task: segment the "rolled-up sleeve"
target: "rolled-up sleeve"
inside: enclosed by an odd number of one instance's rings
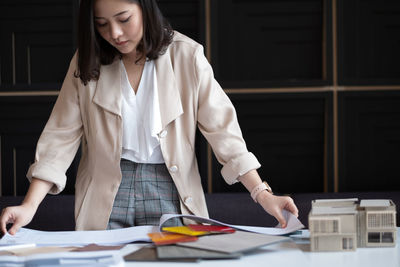
[[[74,75],[76,68],[76,53],[70,64],[69,68],[58,97],[49,119],[38,141],[35,156],[35,161],[30,167],[27,173],[27,178],[31,181],[33,177],[54,183],[54,185],[49,193],[56,194],[60,192],[65,188],[66,180],[66,172],[72,161],[79,147],[82,135],[82,122],[80,110],[78,90],[78,79]]]
[[[248,151],[239,125],[234,106],[214,77],[212,69],[204,55],[202,47],[196,50],[195,59],[195,66],[198,84],[198,126],[201,132],[210,144],[217,159],[223,166],[221,173],[223,177],[228,184],[232,184],[238,182],[237,178],[251,170],[259,168],[261,166],[257,159],[252,153]]]

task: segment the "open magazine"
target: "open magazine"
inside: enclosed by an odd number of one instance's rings
[[[194,221],[198,223],[227,226],[238,230],[257,233],[271,235],[283,235],[288,234],[301,229],[305,226],[291,213],[283,209],[283,214],[287,223],[287,227],[281,228],[279,224],[275,227],[260,227],[250,226],[234,225],[225,223],[212,219],[202,217],[193,215],[171,214],[164,214],[160,219],[160,223],[159,230],[161,230],[166,221],[177,217],[189,219]]]

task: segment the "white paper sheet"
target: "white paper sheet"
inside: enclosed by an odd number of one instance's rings
[[[12,245],[4,244],[0,244],[0,251],[6,251],[4,250],[10,251],[8,250],[23,249],[32,248],[36,247],[36,244],[32,243],[25,243],[23,244],[10,244]]]
[[[190,219],[200,223],[214,224],[226,226],[234,228],[240,230],[252,232],[257,233],[272,235],[284,235],[298,230],[304,228],[304,226],[298,219],[298,218],[291,213],[284,210],[283,214],[287,222],[287,227],[281,228],[278,224],[276,228],[272,227],[259,227],[251,226],[233,225],[225,223],[219,221],[198,216],[191,215],[173,214],[165,214],[161,217],[160,222],[160,232],[163,225],[167,220],[178,217]]]
[[[93,243],[101,245],[113,245],[124,244],[139,241],[144,241],[149,242],[151,241],[147,234],[149,233],[158,231],[157,226],[138,226],[112,230],[96,231],[56,231],[52,232],[48,231],[41,231],[22,228],[13,236],[7,233],[0,241],[0,245],[9,245],[18,244],[33,243],[39,246],[75,246],[91,244]]]
[[[23,257],[19,256],[0,256],[0,266],[11,266],[15,267],[30,266],[90,266],[102,267],[100,266],[114,267],[125,266],[122,256],[119,252],[115,251],[96,251],[92,252],[68,252],[45,254],[40,254]]]

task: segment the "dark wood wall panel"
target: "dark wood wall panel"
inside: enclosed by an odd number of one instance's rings
[[[37,141],[48,119],[56,98],[55,96],[46,96],[22,97],[0,97],[0,124],[1,158],[1,179],[2,195],[23,195],[25,194],[29,184],[26,177],[26,173],[30,165],[34,160],[34,155]],[[67,173],[70,181],[64,192],[68,194],[74,193],[74,184],[77,165],[76,159]]]
[[[334,133],[333,120],[334,104],[339,104],[338,182],[340,191],[387,190],[400,188],[399,169],[400,104],[399,97],[400,91],[355,92],[339,91],[338,101],[334,102],[333,94],[339,89],[333,79],[333,10],[337,11],[337,52],[339,85],[400,85],[400,2],[396,0],[337,0],[337,9],[332,8],[333,0],[210,0],[211,48],[211,60],[217,79],[223,87],[235,91],[230,96],[237,109],[240,123],[250,151],[254,152],[263,166],[260,170],[262,177],[269,181],[277,193],[334,191],[333,147]],[[33,160],[36,142],[47,120],[56,96],[8,96],[9,92],[59,90],[72,56],[76,48],[76,26],[79,0],[1,0],[0,6],[0,151],[1,193],[23,195],[27,189],[26,170]],[[205,0],[158,0],[160,8],[175,29],[205,45],[205,27],[207,19]],[[214,157],[211,171],[212,179],[210,185],[207,142],[198,134],[196,149],[203,186],[217,192],[245,190],[240,184],[228,187],[220,176],[220,167]],[[68,172],[69,182],[64,193],[73,193],[78,155]],[[285,93],[270,93],[268,87],[274,87],[274,92],[280,87],[295,88],[300,86],[309,88],[303,94],[285,89]],[[255,93],[250,88],[268,88]]]
[[[69,62],[73,55],[73,51],[71,48],[71,33],[61,33],[37,32],[35,33],[17,33],[15,38],[16,42],[16,68],[19,70],[17,74],[17,84],[22,84],[35,85],[47,83],[55,83],[54,90],[58,90],[59,88],[58,84],[63,80],[68,68]],[[60,67],[51,67],[53,66],[60,66]]]
[[[204,45],[205,41],[205,21],[204,16],[205,12],[204,7],[204,0],[162,0],[158,1],[160,9],[164,15],[169,21],[173,28],[197,41],[198,42]]]
[[[339,187],[340,191],[369,191],[400,190],[400,92],[381,92],[342,92],[339,96],[340,101],[339,118],[340,126],[339,130],[340,136],[340,159],[339,164],[340,176]]]
[[[238,87],[263,87],[281,85],[313,85],[326,83],[323,71],[324,60],[323,51],[324,10],[323,1],[318,0],[294,1],[279,1],[275,0],[259,1],[243,1],[221,0],[212,2],[212,62],[217,76],[223,86],[231,88]]]
[[[74,35],[73,22],[75,18],[76,1],[70,0],[32,0],[28,1],[18,0],[3,0],[0,4],[0,19],[1,23],[0,30],[1,41],[0,60],[1,68],[0,91],[21,90],[40,90],[47,89],[57,90],[60,83],[63,79],[69,63],[74,51]]]
[[[350,1],[346,0],[338,0],[338,16],[339,64],[338,69],[340,84],[400,84],[400,79],[400,1],[396,0],[378,1],[354,0]]]
[[[325,136],[325,124],[331,124],[331,114],[326,117],[326,110],[330,108],[331,95],[327,93],[305,94],[299,94],[258,94],[242,96],[233,94],[230,96],[237,109],[238,117],[249,150],[254,153],[262,165],[259,171],[260,175],[270,183],[274,190],[281,193],[298,192],[320,192],[324,190],[324,144],[329,141]],[[214,181],[213,188],[215,192],[234,191],[244,191],[243,185],[227,186],[220,174],[220,166],[214,159]]]
[[[29,182],[25,176],[31,162],[33,162],[34,157],[35,145],[37,141],[37,136],[30,134],[2,134],[1,138],[2,146],[2,177],[8,177],[2,181],[2,189],[3,195],[24,195],[28,189]]]

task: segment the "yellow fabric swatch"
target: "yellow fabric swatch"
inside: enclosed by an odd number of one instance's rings
[[[192,236],[198,236],[210,234],[209,233],[208,231],[196,231],[192,230],[187,226],[176,226],[174,227],[163,227],[162,230],[164,231],[176,233]]]

